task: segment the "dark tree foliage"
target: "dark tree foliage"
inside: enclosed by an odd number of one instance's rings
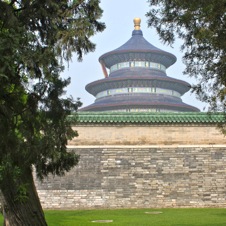
[[[210,107],[209,111],[221,111],[225,112],[226,108],[226,37],[226,0],[149,0],[151,8],[147,14],[149,26],[155,27],[162,40],[169,44],[173,44],[178,37],[183,40],[183,44],[181,48],[185,53],[183,59],[186,66],[185,74],[195,77],[197,79],[197,83],[193,88],[193,90],[201,100],[208,103]]]
[[[37,175],[41,179],[51,173],[55,175],[62,175],[78,163],[79,156],[66,150],[67,141],[77,135],[67,120],[67,116],[76,112],[80,102],[65,96],[64,90],[70,82],[70,79],[60,79],[60,74],[63,70],[62,62],[70,60],[73,53],[77,54],[78,60],[82,60],[83,55],[95,49],[95,45],[89,39],[97,32],[104,31],[105,25],[97,20],[102,16],[102,11],[99,7],[99,0],[0,0],[0,82],[1,86],[0,93],[0,185],[5,225],[30,225],[46,225],[44,217],[32,178],[32,168],[35,167]]]

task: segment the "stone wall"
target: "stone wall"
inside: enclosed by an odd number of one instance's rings
[[[226,207],[226,146],[222,145],[213,145],[177,146],[172,145],[168,146],[115,146],[99,146],[79,147],[71,150],[81,155],[81,159],[78,165],[63,177],[50,177],[44,180],[42,184],[36,181],[39,195],[44,208],[58,209],[105,208],[165,207]]]
[[[73,128],[79,132],[79,136],[73,139],[69,144],[71,146],[76,145],[76,146],[80,145],[84,146],[91,145],[134,145],[222,145],[222,144],[226,145],[226,141],[225,137],[221,132],[215,125],[188,124],[176,125],[178,124],[172,125],[101,125],[77,126]]]

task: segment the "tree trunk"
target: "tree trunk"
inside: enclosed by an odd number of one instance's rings
[[[22,177],[22,184],[24,184],[26,188],[25,193],[24,200],[22,200],[18,197],[18,193],[19,192],[15,193],[15,188],[9,184],[9,182],[4,183],[4,187],[1,188],[3,202],[2,204],[2,208],[4,220],[4,226],[47,226],[42,208],[39,199],[34,183],[32,173],[32,171],[29,167]]]

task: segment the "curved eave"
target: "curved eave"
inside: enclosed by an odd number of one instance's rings
[[[88,92],[94,96],[95,96],[100,92],[105,90],[117,88],[132,87],[149,87],[153,86],[163,88],[170,89],[174,90],[178,92],[182,95],[187,92],[190,88],[190,84],[181,80],[176,79],[168,77],[152,76],[135,76],[131,77],[127,76],[129,77],[110,77],[103,79],[98,80],[91,83],[87,84],[85,88]]]
[[[112,67],[111,66],[120,62],[123,62],[137,60],[154,62],[162,64],[167,68],[176,62],[177,58],[172,54],[161,50],[152,50],[138,49],[134,50],[132,49],[130,50],[114,50],[104,54],[99,58],[99,62],[104,62],[105,66],[108,68]]]
[[[174,103],[154,102],[142,102],[136,103],[133,101],[129,102],[128,100],[128,102],[118,103],[101,104],[95,103],[86,107],[82,108],[81,111],[103,111],[112,110],[123,109],[130,108],[128,109],[137,108],[152,108],[165,109],[177,111],[186,112],[197,112],[201,111],[197,108],[183,103],[181,104]]]
[[[201,112],[196,112],[174,113],[153,113],[137,112],[139,113],[133,112],[79,112],[78,115],[72,115],[67,118],[72,123],[83,125],[94,124],[104,124],[108,125],[117,124],[123,125],[124,124],[130,124],[134,125],[138,124],[151,125],[159,125],[163,124],[172,125],[178,124],[195,125],[201,125],[199,124],[210,125],[224,124],[226,123],[225,119],[225,115],[222,113],[212,113],[212,114]]]

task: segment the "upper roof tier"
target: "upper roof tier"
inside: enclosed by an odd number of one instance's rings
[[[167,68],[176,62],[176,57],[172,54],[168,52],[162,50],[156,47],[151,44],[143,37],[143,33],[140,29],[140,21],[142,21],[138,18],[134,18],[134,26],[135,28],[132,33],[132,37],[124,44],[118,48],[112,51],[108,52],[104,54],[99,58],[99,62],[108,68],[118,63],[123,62],[137,60],[144,61],[148,61],[162,64],[163,65]],[[135,59],[138,57],[138,55],[140,59]],[[141,53],[139,55],[137,53]]]

